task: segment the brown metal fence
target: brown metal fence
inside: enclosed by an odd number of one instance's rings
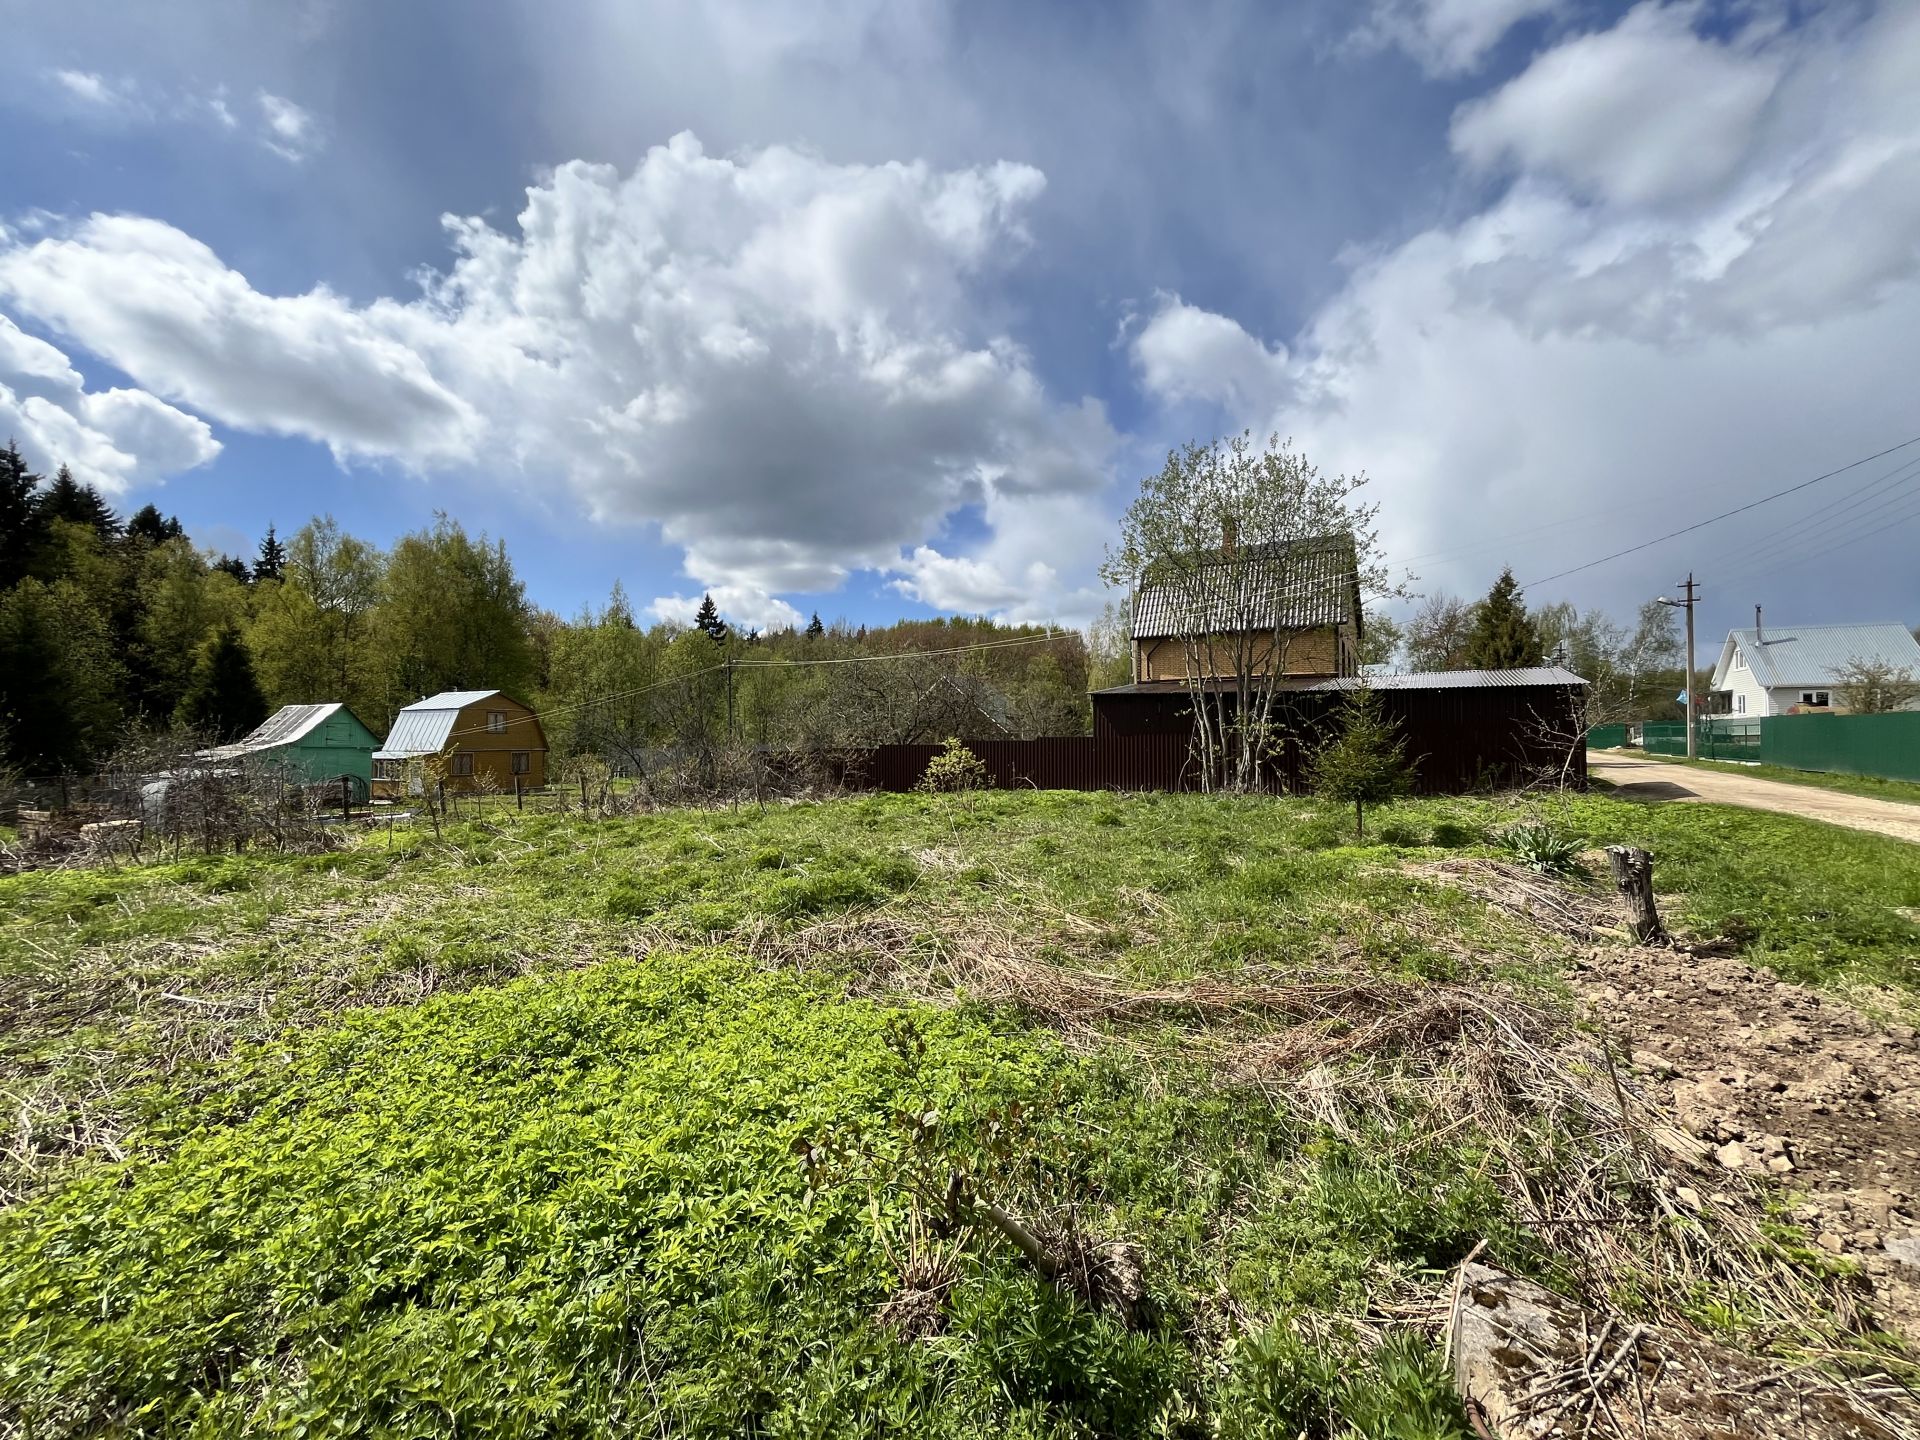
[[[1586,779],[1583,733],[1574,725],[1566,744],[1540,725],[1537,715],[1509,705],[1487,705],[1484,697],[1454,694],[1397,704],[1417,794],[1451,794],[1555,779],[1582,788]],[[1183,732],[1105,733],[1096,736],[967,742],[985,765],[995,788],[1149,791],[1191,791],[1202,787],[1189,729]],[[840,753],[832,770],[848,786],[896,792],[913,790],[940,747],[932,745],[889,745]],[[1279,793],[1306,790],[1311,752],[1338,723],[1335,706],[1315,704],[1311,713],[1296,712],[1288,739],[1262,765],[1262,787]]]

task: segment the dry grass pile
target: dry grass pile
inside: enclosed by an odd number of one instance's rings
[[[1547,934],[1586,943],[1621,928],[1621,916],[1614,896],[1591,886],[1573,885],[1513,863],[1487,857],[1455,856],[1442,859],[1407,863],[1403,868],[1408,874],[1450,885]]]
[[[884,911],[828,919],[794,932],[768,928],[752,940],[763,960],[848,969],[859,990],[1013,1006],[1080,1046],[1120,1041],[1148,1056],[1174,1054],[1204,1062],[1222,1083],[1261,1090],[1332,1134],[1363,1146],[1395,1133],[1414,1145],[1457,1136],[1480,1147],[1516,1218],[1589,1296],[1629,1300],[1644,1315],[1700,1333],[1732,1324],[1760,1345],[1779,1344],[1859,1374],[1875,1372],[1886,1358],[1863,1337],[1874,1328],[1844,1275],[1808,1251],[1789,1252],[1756,1183],[1715,1167],[1703,1144],[1676,1125],[1664,1101],[1619,1062],[1602,1023],[1498,984],[1432,984],[1356,974],[1296,980],[1270,973],[1143,986],[1096,968],[1092,923],[1055,929],[1043,948],[1087,968],[1035,958],[1042,945],[1006,921],[971,912],[940,915],[921,908],[911,916]],[[1610,909],[1592,896],[1496,862],[1446,862],[1446,874],[1552,933],[1587,938]],[[1440,1324],[1445,1302],[1410,1292],[1380,1295],[1375,1309],[1394,1320]]]

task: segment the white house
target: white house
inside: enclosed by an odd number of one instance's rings
[[[1856,659],[1907,669],[1920,680],[1920,644],[1904,625],[1896,623],[1755,628],[1730,630],[1713,673],[1711,689],[1726,697],[1725,713],[1758,717],[1844,708],[1834,694],[1838,673]]]

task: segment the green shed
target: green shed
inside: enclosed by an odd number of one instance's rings
[[[199,752],[197,759],[283,767],[289,779],[302,784],[338,784],[342,776],[348,778],[354,798],[364,800],[369,796],[372,771],[371,755],[379,740],[344,703],[334,703],[284,706],[254,731],[235,743]]]

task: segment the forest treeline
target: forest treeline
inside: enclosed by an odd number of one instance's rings
[[[765,635],[735,628],[708,601],[694,626],[639,623],[618,584],[604,604],[567,619],[530,604],[503,543],[470,535],[448,516],[382,550],[318,516],[284,538],[270,528],[252,559],[205,553],[151,503],[123,518],[63,467],[51,480],[32,474],[13,445],[0,452],[0,756],[17,771],[35,776],[87,770],[134,729],[186,728],[213,739],[237,738],[282,704],[342,700],[382,735],[401,706],[444,689],[501,688],[541,710],[556,753],[741,744],[825,746],[930,740],[952,733],[1023,736],[1085,732],[1091,667],[1099,666],[1080,632],[966,619],[913,620],[876,628],[821,623]],[[1123,649],[1103,659],[1124,678]]]

